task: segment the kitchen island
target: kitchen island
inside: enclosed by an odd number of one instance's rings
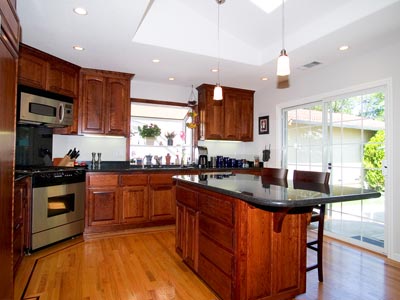
[[[314,205],[321,203],[329,203],[379,197],[379,192],[354,188],[335,186],[301,184],[283,181],[268,181],[260,176],[211,174],[173,176],[176,183],[176,203],[177,207],[176,224],[176,250],[188,266],[196,273],[224,300],[233,299],[289,299],[306,292],[306,237],[307,217]]]

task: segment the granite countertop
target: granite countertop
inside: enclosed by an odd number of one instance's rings
[[[268,181],[265,177],[252,175],[239,174],[235,175],[206,173],[202,175],[180,175],[172,177],[178,182],[185,182],[204,189],[241,199],[253,205],[261,208],[265,207],[290,208],[310,207],[319,204],[339,202],[380,197],[380,193],[372,190],[334,185],[315,184],[303,183],[281,180]]]
[[[130,165],[129,162],[121,161],[121,162],[118,161],[114,162],[103,162],[98,166],[93,167],[88,162],[87,172],[161,172],[159,173],[166,172],[186,171],[190,170],[204,172],[230,172],[236,170],[260,170],[260,168],[199,168],[196,166],[184,166],[182,167],[178,165],[163,165],[159,166],[155,165],[150,166],[140,165]]]

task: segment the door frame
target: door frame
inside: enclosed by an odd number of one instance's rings
[[[393,180],[394,171],[393,164],[393,122],[394,118],[393,113],[393,91],[392,78],[386,78],[381,80],[356,85],[342,89],[293,100],[277,104],[275,113],[277,117],[275,118],[276,122],[276,144],[278,151],[276,151],[278,165],[283,166],[283,146],[284,126],[283,109],[314,103],[331,98],[337,98],[346,95],[355,93],[359,91],[375,88],[380,86],[384,86],[386,90],[385,99],[385,139],[387,175],[385,179],[385,247],[384,249],[388,257],[400,262],[400,257],[396,257],[394,249],[395,237],[400,234],[400,228],[394,228],[394,213]]]

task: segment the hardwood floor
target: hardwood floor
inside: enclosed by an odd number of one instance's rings
[[[150,300],[212,300],[218,298],[189,269],[175,252],[175,233],[173,225],[163,228],[156,228],[120,234],[96,235],[85,240],[77,238],[37,252],[30,256],[25,257],[15,280],[15,300],[26,299],[52,299],[89,300],[93,299]],[[324,283],[319,283],[316,270],[307,273],[307,293],[297,296],[296,299],[309,300],[313,299],[346,300],[356,299],[371,300],[400,300],[400,264],[390,261],[379,255],[347,245],[332,239],[325,239],[324,252]],[[315,259],[311,255],[308,259]]]

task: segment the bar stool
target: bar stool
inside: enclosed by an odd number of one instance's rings
[[[280,179],[285,180],[287,179],[288,169],[276,168],[262,168],[261,172],[261,176],[264,176],[268,178],[275,179]]]
[[[317,252],[317,263],[306,267],[307,272],[314,269],[318,269],[318,280],[323,283],[323,234],[324,228],[325,208],[325,204],[324,204],[314,206],[312,211],[310,223],[317,223],[318,221],[317,237],[315,240],[307,241],[307,248],[313,250]],[[314,183],[324,185],[328,185],[330,176],[330,173],[326,172],[302,171],[298,170],[294,170],[293,179],[294,183],[298,182],[307,183]]]

